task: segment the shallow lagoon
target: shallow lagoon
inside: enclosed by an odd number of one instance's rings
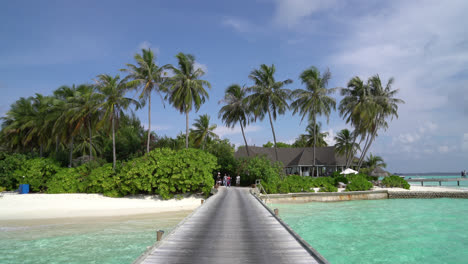
[[[279,208],[281,218],[302,237],[332,263],[467,263],[468,257],[468,199],[447,199],[402,199],[353,201],[329,203],[275,204],[271,208]]]
[[[84,218],[72,218],[40,220],[0,221],[0,263],[4,264],[9,263],[14,264],[23,263],[131,263],[150,246],[156,242],[156,230],[161,229],[165,230],[166,234],[176,226],[191,211],[180,211],[176,212],[116,217]]]

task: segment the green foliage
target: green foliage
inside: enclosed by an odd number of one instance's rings
[[[338,188],[332,185],[325,185],[319,189],[319,192],[337,192],[338,190]]]
[[[14,190],[19,187],[19,183],[17,178],[15,177],[14,172],[16,170],[27,160],[27,156],[20,154],[8,154],[4,152],[0,152],[0,186],[4,187],[8,190]]]
[[[350,182],[347,186],[346,189],[346,191],[364,191],[369,190],[373,187],[372,183],[371,183],[368,181],[366,176],[362,174],[357,174],[355,175],[349,176],[348,178]]]
[[[212,172],[217,168],[216,158],[211,154],[195,149],[185,149],[177,152],[170,149],[165,148],[163,149],[156,149],[144,156],[133,160],[124,165],[118,176],[120,179],[120,189],[123,195],[141,193],[157,194],[166,199],[171,198],[174,194],[190,192],[202,192],[208,195],[214,183]]]
[[[345,184],[348,184],[349,181],[347,180],[349,179],[343,176],[337,176],[339,177],[334,177],[334,186],[338,186],[338,183],[341,182]]]
[[[221,172],[221,175],[227,174],[235,177],[237,173],[237,169],[238,165],[237,161],[234,156],[234,146],[230,144],[227,139],[222,140],[218,139],[210,141],[207,145],[205,150],[213,155],[217,158],[217,162],[219,167],[211,174],[216,175],[218,171]]]
[[[292,145],[285,143],[281,142],[277,142],[277,148],[288,148],[292,147]],[[274,144],[272,142],[268,141],[267,143],[263,144],[263,147],[270,148],[274,147]]]
[[[4,187],[0,186],[0,192],[1,192],[8,190]]]
[[[51,159],[41,158],[36,158],[24,161],[20,166],[19,169],[15,170],[14,175],[19,184],[30,184],[30,190],[34,192],[43,192],[47,190],[47,182],[58,172],[60,168],[57,162]]]
[[[239,160],[239,168],[241,179],[241,185],[246,186],[254,184],[256,179],[262,179],[262,184],[268,193],[276,193],[278,184],[280,180],[280,176],[282,173],[282,167],[280,163],[272,163],[269,159],[264,156],[259,157],[255,156],[256,157],[244,158]]]
[[[313,187],[319,187],[334,186],[335,182],[333,178],[329,177],[319,177],[317,178],[310,178],[313,179],[312,185],[313,183]]]
[[[331,176],[334,177],[339,177],[344,175],[340,174],[340,171],[334,171]]]
[[[121,167],[120,163],[118,163],[114,172],[111,162],[100,167],[93,170],[88,176],[86,191],[89,193],[101,193],[107,196],[114,197],[119,197],[124,196],[120,190],[120,177],[118,173]]]
[[[47,193],[80,193],[86,191],[86,183],[87,177],[90,172],[90,167],[86,165],[82,165],[82,166],[74,168],[63,168],[58,171],[47,183]]]
[[[391,187],[391,188],[395,187],[407,189],[410,189],[410,185],[407,181],[400,177],[395,175],[391,175],[393,176],[385,177],[382,181],[382,185],[384,185],[386,187]]]

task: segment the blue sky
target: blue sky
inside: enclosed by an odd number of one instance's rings
[[[365,79],[377,72],[384,81],[393,76],[395,80],[394,89],[400,89],[398,97],[406,101],[400,108],[399,119],[391,121],[389,130],[379,132],[379,136],[371,149],[371,153],[383,156],[392,172],[458,171],[468,168],[468,34],[467,1],[376,1],[290,0],[188,1],[5,1],[0,10],[0,116],[4,115],[12,103],[21,97],[31,96],[35,93],[50,94],[61,85],[92,83],[96,75],[104,73],[117,74],[125,63],[133,63],[133,55],[141,49],[150,47],[157,52],[157,64],[176,64],[175,54],[181,52],[194,54],[198,65],[206,71],[205,79],[212,84],[209,101],[196,113],[191,113],[191,122],[200,114],[208,113],[218,126],[217,133],[238,145],[243,144],[239,128],[229,129],[223,126],[217,115],[225,88],[233,83],[251,85],[248,74],[262,63],[277,65],[277,80],[289,78],[293,79],[290,89],[303,88],[297,76],[307,67],[315,66],[323,71],[328,67],[333,75],[329,87],[343,87],[355,75]],[[160,101],[152,100],[152,128],[160,135],[174,136],[185,129],[185,118],[170,106],[163,107]],[[300,123],[300,119],[289,112],[274,122],[278,140],[290,143],[305,130],[306,123]],[[249,144],[261,145],[272,139],[268,120],[249,125],[246,132]],[[332,113],[328,125],[325,118],[320,118],[324,129],[330,133],[329,143],[333,143],[333,135],[347,126],[337,113]],[[147,124],[147,108],[136,112],[142,122]]]

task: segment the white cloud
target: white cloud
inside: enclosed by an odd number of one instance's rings
[[[155,53],[153,54],[159,55],[160,51],[158,47],[153,47],[153,45],[148,41],[144,41],[138,45],[138,52],[141,52],[142,49],[146,49],[146,50],[150,49]]]
[[[301,23],[311,15],[320,11],[334,7],[338,3],[334,0],[277,0],[276,3],[274,18],[273,19],[276,24],[290,28],[297,25]]]
[[[215,130],[214,132],[221,138],[223,138],[226,136],[230,135],[241,134],[242,132],[240,128],[240,126],[235,126],[234,128],[230,128],[225,126],[218,126]],[[262,130],[262,127],[254,125],[252,125],[245,128],[244,127],[244,131],[246,134],[250,132],[256,132]]]
[[[222,23],[224,25],[232,28],[236,31],[241,32],[239,33],[244,33],[256,31],[256,26],[255,26],[246,20],[244,19],[233,17],[223,18]]]
[[[325,132],[328,132],[328,134],[325,138],[325,142],[329,145],[327,146],[333,146],[337,143],[336,142],[335,138],[336,134],[333,129],[329,129]]]
[[[444,153],[446,153],[450,151],[450,147],[445,145],[441,146],[438,147],[439,152]]]
[[[198,69],[200,69],[204,71],[205,73],[205,75],[208,71],[207,66],[204,64],[198,63],[200,62],[195,61],[194,66],[195,70]]]
[[[172,129],[173,127],[172,125],[164,124],[157,124],[153,125],[152,123],[151,127],[151,131],[163,131]],[[146,123],[144,123],[143,126],[145,129],[145,130],[148,129],[148,124]]]

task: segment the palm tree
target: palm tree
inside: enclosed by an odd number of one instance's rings
[[[191,129],[191,133],[192,133],[194,137],[195,143],[198,146],[202,145],[202,149],[204,150],[205,144],[206,141],[213,138],[218,138],[218,137],[213,131],[216,129],[217,125],[215,124],[210,124],[210,118],[207,114],[203,114],[205,115],[201,115],[198,119],[195,119],[194,128],[195,129]]]
[[[237,84],[233,84],[226,89],[224,98],[220,101],[226,104],[221,108],[219,112],[219,116],[228,127],[233,128],[237,122],[239,123],[246,147],[247,155],[250,156],[249,150],[247,142],[244,131],[244,127],[249,123],[251,114],[248,108],[246,97],[246,88]]]
[[[370,168],[370,171],[378,167],[382,168],[386,168],[387,164],[384,162],[383,158],[379,156],[375,156],[370,153],[370,156],[367,158],[366,163],[367,167]]]
[[[28,128],[29,127],[25,126],[26,121],[25,121],[28,116],[32,115],[33,111],[32,101],[32,97],[26,98],[22,97],[11,105],[10,109],[5,115],[2,119],[3,120],[2,127],[2,137],[4,142],[10,149],[20,151],[26,148],[24,140],[26,137],[28,132]]]
[[[196,111],[198,111],[200,107],[209,97],[208,92],[203,88],[206,87],[211,88],[211,84],[207,81],[199,78],[205,74],[201,68],[196,69],[194,65],[195,61],[195,57],[190,54],[178,53],[176,56],[179,68],[171,67],[171,68],[175,74],[169,81],[170,85],[169,98],[170,103],[178,110],[186,115],[186,148],[188,148],[189,138],[189,113],[194,106]]]
[[[127,86],[132,87],[137,87],[141,89],[140,100],[148,100],[148,122],[147,145],[147,153],[150,149],[151,111],[151,94],[155,92],[160,95],[160,97],[164,106],[164,100],[161,94],[162,92],[166,92],[167,90],[164,84],[166,80],[166,70],[172,66],[168,64],[160,67],[156,65],[155,61],[156,59],[154,53],[149,49],[142,49],[142,55],[136,53],[134,57],[138,65],[128,64],[125,65],[129,68],[121,70],[130,73],[127,77],[133,80],[133,81],[128,82]]]
[[[111,123],[112,134],[113,156],[113,169],[115,169],[116,163],[116,156],[115,133],[115,123],[123,112],[123,110],[127,110],[130,105],[133,104],[139,106],[138,102],[130,98],[125,97],[125,94],[128,89],[126,79],[120,80],[120,76],[118,74],[114,77],[106,74],[102,74],[97,76],[98,80],[97,87],[99,94],[102,98],[102,102],[100,106],[104,111],[104,116],[102,120],[110,119]]]
[[[53,127],[53,133],[59,140],[68,144],[69,152],[69,167],[73,166],[72,165],[74,146],[74,142],[75,136],[79,133],[75,129],[78,122],[75,120],[73,120],[74,114],[70,109],[73,105],[73,101],[77,93],[75,85],[71,87],[67,86],[62,86],[54,91],[54,95],[55,99],[53,108],[58,114],[55,123]]]
[[[77,88],[73,96],[70,101],[70,106],[68,112],[68,116],[70,117],[69,122],[76,123],[74,130],[75,135],[82,129],[88,130],[88,137],[80,137],[83,139],[87,139],[89,144],[89,159],[91,162],[93,155],[93,141],[92,143],[93,135],[93,126],[97,121],[100,102],[100,98],[96,95],[95,91],[95,87],[90,85],[81,85],[77,87]]]
[[[292,80],[288,79],[283,81],[276,81],[274,77],[276,70],[274,65],[269,66],[262,64],[259,69],[254,69],[248,77],[254,81],[254,85],[247,90],[254,93],[247,97],[251,110],[256,118],[263,120],[266,114],[268,114],[273,136],[276,159],[278,162],[278,158],[276,137],[273,124],[273,120],[276,120],[277,115],[282,115],[289,107],[287,101],[290,97],[291,91],[288,89],[283,89],[284,85],[292,83]]]
[[[388,126],[386,119],[390,118],[391,120],[395,117],[398,118],[398,104],[404,103],[404,101],[394,97],[398,92],[398,89],[392,91],[392,85],[395,79],[390,78],[384,88],[380,78],[377,74],[369,78],[368,83],[370,90],[371,98],[368,103],[369,107],[368,108],[370,114],[367,119],[368,122],[365,123],[364,128],[368,133],[367,139],[362,152],[358,167],[361,167],[363,161],[366,154],[377,135],[378,130],[382,128],[387,130]]]
[[[305,147],[311,147],[315,146],[320,147],[325,147],[329,145],[325,142],[325,138],[328,136],[328,132],[321,132],[321,122],[315,124],[311,123],[310,122],[306,129],[307,134],[303,134],[299,136],[302,137],[306,144]]]
[[[306,89],[298,89],[293,92],[293,96],[296,100],[290,105],[294,110],[293,114],[300,113],[302,122],[306,115],[312,123],[312,128],[316,128],[316,121],[317,115],[325,115],[328,123],[332,108],[334,110],[336,106],[336,102],[334,98],[328,96],[336,90],[327,88],[331,75],[330,71],[328,69],[322,76],[317,68],[312,66],[304,71],[300,76],[302,83],[306,85]],[[315,153],[316,141],[318,137],[314,137],[313,151],[314,155],[313,167],[316,167],[316,157]]]
[[[355,154],[358,149],[359,151],[359,144],[355,143],[354,140],[354,133],[352,133],[347,129],[343,129],[334,138],[336,142],[335,147],[337,153],[343,155],[345,155],[346,159],[346,164],[348,164],[348,158],[350,157],[354,157]]]

